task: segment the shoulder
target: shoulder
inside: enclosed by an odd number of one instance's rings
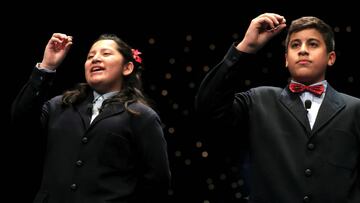
[[[57,106],[61,105],[62,101],[62,97],[64,96],[60,95],[57,95],[59,96],[56,96],[47,101],[46,104],[52,106]]]
[[[338,92],[338,95],[341,99],[345,105],[345,109],[347,109],[347,112],[352,112],[349,114],[355,113],[355,114],[357,118],[360,114],[360,99],[358,98],[344,93]]]
[[[326,91],[326,94],[329,94],[330,97],[340,98],[347,104],[354,104],[359,105],[360,103],[360,99],[358,98],[345,93],[341,92],[338,91],[331,86],[329,85]]]
[[[249,94],[253,96],[259,96],[261,97],[266,96],[264,97],[271,96],[276,96],[280,95],[283,90],[283,88],[271,86],[261,86],[253,88],[252,88],[247,91],[247,94]]]
[[[139,102],[134,102],[129,105],[129,109],[134,110],[132,111],[138,112],[140,116],[151,116],[158,117],[158,115],[156,111],[152,108],[149,106]]]
[[[142,103],[136,102],[138,103],[133,103],[128,106],[131,111],[136,112],[134,113],[130,113],[128,114],[130,119],[134,124],[135,122],[137,126],[161,126],[162,124],[162,122],[159,116],[156,111],[152,108]]]
[[[277,101],[283,91],[283,88],[276,87],[270,86],[260,86],[258,87],[252,88],[245,92],[242,92],[235,95],[235,100],[241,100],[243,104],[243,102],[250,104],[250,103],[255,104],[255,103],[260,104],[269,104],[273,102]]]
[[[340,92],[338,92],[338,93],[346,103],[355,104],[360,105],[360,99],[356,97]]]
[[[278,93],[282,91],[283,89],[283,88],[271,86],[258,86],[260,87],[252,88],[254,91],[266,93]]]
[[[56,96],[45,102],[42,108],[44,112],[54,112],[52,113],[59,111],[61,111],[63,109],[62,100],[62,95],[58,95],[60,96]]]

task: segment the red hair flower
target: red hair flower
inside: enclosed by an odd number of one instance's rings
[[[131,49],[132,51],[133,57],[136,62],[141,63],[142,63],[142,58],[138,55],[142,54],[139,50],[135,49]]]

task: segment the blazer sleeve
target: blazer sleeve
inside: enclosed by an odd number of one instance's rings
[[[234,116],[235,110],[237,115],[246,115],[250,92],[245,92],[238,95],[235,101],[235,94],[241,91],[241,85],[240,81],[243,80],[243,70],[252,66],[254,66],[255,55],[238,51],[233,44],[222,61],[211,70],[204,78],[200,86],[195,99],[195,106],[196,112],[204,118],[218,121],[222,124],[234,126],[239,120],[234,120]],[[246,118],[237,118],[242,120]]]
[[[40,127],[41,121],[46,123],[46,113],[44,112],[45,108],[42,108],[49,95],[49,90],[52,85],[53,81],[55,77],[55,73],[51,73],[43,72],[36,68],[34,68],[31,75],[29,79],[18,94],[12,104],[11,111],[11,120],[13,125],[16,126],[29,127],[31,128]]]
[[[134,132],[136,149],[139,156],[140,174],[141,179],[137,188],[137,198],[142,200],[138,202],[158,202],[165,201],[170,185],[171,174],[170,171],[167,150],[167,144],[163,132],[159,116],[151,109],[143,106],[140,115],[134,115],[133,117],[132,128]]]

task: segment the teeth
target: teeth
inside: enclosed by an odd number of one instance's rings
[[[99,67],[95,67],[91,69],[93,70],[91,71],[96,71],[103,70],[103,68]]]

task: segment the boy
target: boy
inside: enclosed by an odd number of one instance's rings
[[[210,71],[200,86],[196,99],[196,107],[199,113],[218,122],[236,127],[238,133],[244,141],[248,141],[250,156],[251,181],[250,186],[250,202],[282,203],[297,202],[316,202],[320,203],[329,202],[360,202],[360,164],[359,160],[360,150],[360,100],[334,90],[325,79],[326,68],[333,65],[336,60],[334,34],[330,26],[316,17],[303,17],[293,21],[290,26],[286,39],[285,63],[291,75],[291,83],[284,88],[270,87],[257,87],[244,92],[237,93],[236,83],[246,68],[253,66],[255,53],[259,50],[273,37],[282,31],[286,26],[286,22],[283,16],[273,13],[265,13],[253,19],[242,41],[231,48],[222,61]]]

